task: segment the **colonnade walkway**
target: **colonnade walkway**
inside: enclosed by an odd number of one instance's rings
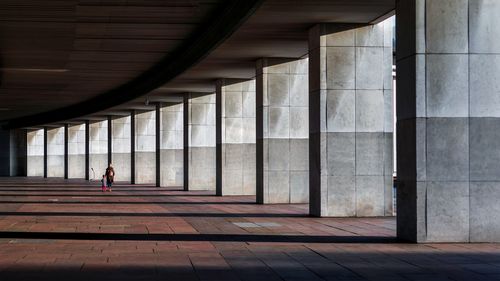
[[[395,218],[308,218],[308,205],[302,204],[257,205],[253,196],[218,197],[209,192],[182,191],[178,188],[160,188],[144,185],[115,184],[113,192],[101,193],[98,182],[90,182],[35,178],[0,178],[0,280],[126,280],[405,280],[500,280],[500,244],[407,244],[396,241]]]

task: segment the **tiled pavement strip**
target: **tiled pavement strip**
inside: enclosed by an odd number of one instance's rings
[[[398,243],[395,239],[395,218],[365,218],[351,219],[329,218],[312,218],[307,216],[307,205],[255,205],[253,197],[216,197],[207,192],[183,192],[178,189],[141,186],[116,185],[112,193],[101,193],[98,184],[76,181],[0,178],[0,280],[256,280],[260,281],[291,280],[500,280],[500,244],[430,244],[422,245]]]

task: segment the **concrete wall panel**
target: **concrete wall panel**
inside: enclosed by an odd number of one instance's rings
[[[53,129],[47,131],[47,177],[64,177],[64,129],[62,126],[61,128]]]
[[[156,118],[155,111],[150,111],[142,113],[136,115],[136,143],[135,141],[136,146],[135,150],[136,154],[135,159],[135,175],[136,183],[141,184],[154,184],[156,180],[156,136],[155,122]]]
[[[70,126],[68,129],[68,178],[85,178],[85,126],[83,123],[82,125]]]
[[[309,114],[308,107],[308,59],[293,60],[287,59],[262,59],[257,62],[256,90],[257,104],[257,180],[257,202],[262,203],[307,203],[309,195],[308,180],[307,182],[309,168],[308,163],[309,156],[308,151]],[[333,60],[342,58],[338,55]]]
[[[27,133],[27,147],[28,151],[27,153],[28,157],[27,162],[27,176],[33,176],[42,177],[44,174],[44,137],[43,135],[44,133],[42,129],[34,131]]]
[[[191,94],[184,99],[184,134],[185,138],[184,145],[184,186],[185,190],[216,190],[216,128],[215,124],[216,110],[216,100],[215,93],[211,94]]]
[[[130,182],[131,178],[131,126],[131,117],[129,116],[115,119],[112,120],[112,162],[115,172],[115,180],[118,181]]]
[[[310,176],[310,213],[320,216],[377,216],[392,215],[392,175],[393,171],[392,144],[393,97],[392,92],[392,18],[379,24],[364,27],[329,24],[319,25],[310,30],[310,108]]]
[[[108,166],[108,142],[107,121],[101,121],[99,122],[91,123],[89,127],[89,178],[96,180],[101,180],[103,174]]]

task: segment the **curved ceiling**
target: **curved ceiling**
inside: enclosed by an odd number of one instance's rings
[[[253,77],[255,60],[261,57],[300,57],[307,54],[307,31],[313,24],[321,22],[339,22],[370,23],[394,9],[394,0],[272,0],[260,1],[241,0],[237,1],[209,0],[205,1],[145,0],[45,0],[1,0],[0,6],[0,121],[6,121],[7,127],[25,127],[70,120],[83,116],[110,114],[114,111],[132,108],[138,103],[144,104],[144,95],[148,94],[150,100],[160,100],[187,92],[210,92],[214,90],[214,80],[221,78],[237,78],[248,79]]]

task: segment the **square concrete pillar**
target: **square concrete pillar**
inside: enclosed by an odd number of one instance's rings
[[[163,105],[161,102],[157,102],[155,108],[155,183],[156,187],[160,187],[161,185],[161,171],[162,167],[161,162],[162,162],[161,155],[161,135],[162,119],[161,115],[162,113],[161,109]]]
[[[484,0],[427,1],[423,0],[398,1],[397,16],[397,105],[398,211],[397,229],[399,238],[419,242],[500,242],[500,221],[498,217],[500,210],[500,146],[498,140],[500,136],[500,32],[499,27],[500,2]]]
[[[37,177],[44,177],[44,132],[43,128],[38,130],[32,131],[27,132],[27,176],[30,177],[34,176]]]
[[[216,118],[215,93],[207,94],[191,93],[185,95],[184,104],[184,190],[216,190],[216,133],[215,120]]]
[[[112,155],[113,139],[112,135],[113,129],[113,124],[112,120],[113,120],[112,116],[108,116],[107,121],[107,144],[108,148],[107,149],[108,163],[112,163]]]
[[[246,81],[226,79],[217,81],[216,90],[216,112],[217,117],[216,121],[217,137],[217,183],[216,194],[220,196],[227,195],[256,195],[256,121],[255,80]]]
[[[393,201],[392,182],[393,166],[393,119],[392,62],[393,58],[392,45],[392,27],[391,20],[379,24],[367,26],[338,24],[318,24],[310,30],[309,48],[310,100],[310,214],[317,216],[360,217],[392,215]]]
[[[183,154],[184,140],[183,133],[184,129],[183,118],[183,103],[178,104],[169,104],[162,108],[161,109],[161,144],[160,148],[161,160],[161,186],[167,187],[174,186],[180,187],[183,186]]]
[[[113,162],[112,162],[116,175],[116,181],[129,182],[131,181],[131,117],[129,116],[117,118],[112,120],[112,156]]]
[[[65,143],[64,134],[64,126],[59,128],[49,129],[47,131],[47,177],[64,177],[64,141]]]
[[[88,120],[86,120],[84,124],[85,126],[85,180],[90,180],[90,172],[91,174],[90,165],[90,121]]]
[[[69,128],[68,124],[65,124],[64,127],[64,179],[68,179],[69,178],[69,174],[68,170],[69,162],[68,158],[69,158],[68,152],[69,148],[68,146],[69,132]]]
[[[135,150],[136,148],[136,132],[135,134],[136,126],[136,112],[135,110],[131,110],[130,121],[130,151],[131,149],[130,156],[130,180],[131,184],[135,184],[136,182],[135,176],[136,172],[135,164],[136,154]]]
[[[105,171],[108,166],[108,136],[107,125],[108,123],[106,119],[105,121],[101,121],[90,123],[89,128],[89,179],[96,180],[101,180],[104,173],[105,175]]]
[[[49,128],[45,127],[43,129],[43,139],[44,137],[43,146],[43,151],[44,149],[43,158],[43,167],[44,165],[43,172],[43,177],[46,178],[47,178],[48,172],[48,167],[47,169],[48,163],[48,140],[47,142],[48,129]]]
[[[0,129],[0,176],[10,177],[19,176],[27,176],[27,154],[28,150],[27,135],[28,131],[25,129],[18,129],[6,130]]]
[[[309,145],[308,134],[308,59],[271,59],[267,58],[257,61],[256,82],[256,100],[257,106],[256,117],[257,125],[256,129],[257,139],[257,203],[307,203],[309,198],[308,179],[309,175],[308,158]]]
[[[156,139],[155,135],[156,133],[156,115],[154,110],[136,114],[135,119],[135,183],[140,184],[156,184],[156,151],[155,147]]]
[[[70,126],[68,128],[68,178],[72,179],[75,178],[85,178],[85,123],[80,125]]]

